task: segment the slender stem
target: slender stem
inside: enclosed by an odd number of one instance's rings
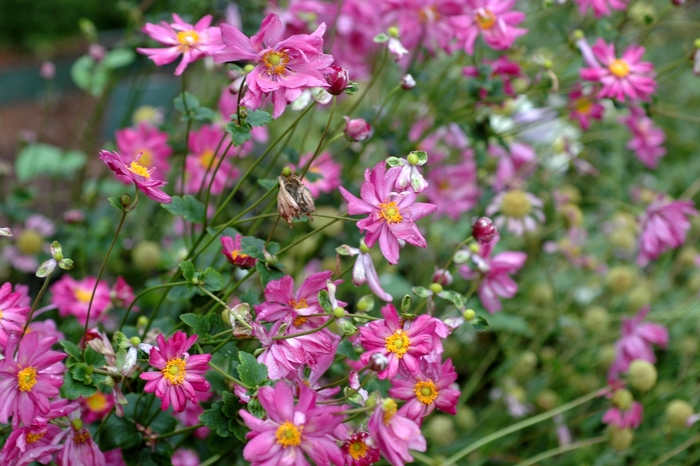
[[[200,423],[195,425],[186,427],[169,433],[159,435],[158,438],[159,440],[183,434],[187,434],[200,428],[204,426],[204,424]]]
[[[568,452],[589,446],[601,443],[607,440],[605,436],[602,436],[573,443],[549,450],[516,464],[516,466],[531,466],[545,459],[556,456],[560,454]]]
[[[202,291],[213,299],[225,308],[225,309],[230,310],[230,309],[227,304],[212,293],[204,288],[200,286],[200,290]],[[234,313],[233,312],[234,317],[243,325],[249,329],[252,329],[252,326],[246,322],[239,316]]]
[[[397,85],[389,92],[383,100],[380,106],[375,115],[369,123],[370,126],[373,126],[375,122],[380,116],[386,104],[389,100],[397,91],[401,89],[401,85]]]
[[[434,460],[429,457],[428,456],[416,451],[410,451],[410,454],[416,459],[426,464],[431,466],[435,464]]]
[[[682,452],[694,444],[700,441],[700,434],[696,434],[696,435],[690,438],[686,441],[676,447],[665,454],[652,464],[651,466],[659,466],[666,463],[668,460]]]
[[[441,463],[441,466],[446,466],[454,464],[459,460],[474,451],[485,445],[517,431],[551,418],[558,414],[562,413],[579,406],[603,394],[607,390],[607,386],[594,391],[575,400],[560,406],[554,409],[528,419],[522,421],[488,435],[464,448]]]
[[[189,114],[189,110],[187,106],[186,95],[186,72],[183,72],[182,77],[182,98],[185,114],[188,118],[187,121],[185,137],[185,146],[184,150],[180,186],[180,196],[184,193],[186,177],[186,160],[188,151],[189,139],[192,121]]]
[[[334,96],[332,100],[332,104],[329,116],[324,131],[321,136],[318,143],[317,147],[312,157],[306,164],[299,178],[302,180],[313,162],[319,154],[323,146],[323,143],[327,134],[333,118],[335,111],[336,104],[337,100],[337,96]]]
[[[330,325],[334,322],[334,318],[329,318],[324,324],[319,327],[312,329],[292,334],[284,335],[280,336],[276,336],[271,339],[275,340],[279,340],[290,339],[311,334],[316,333],[322,330]]]
[[[122,211],[122,216],[112,241],[100,268],[92,292],[88,306],[83,335],[83,340],[84,342],[88,330],[90,319],[90,315],[92,306],[96,292],[96,290],[99,284],[108,260],[114,247],[127,215],[130,210],[126,209]],[[82,358],[85,359],[85,351],[88,345],[84,343],[82,350]],[[133,202],[135,203],[137,199]]]
[[[252,388],[242,382],[224,371],[213,363],[209,361],[209,366],[215,371],[217,372],[225,378],[247,389]]]
[[[339,221],[339,219],[335,219],[305,235],[295,242],[289,245],[282,249],[278,252],[278,256],[309,238],[310,237],[328,227]]]
[[[168,283],[150,287],[142,291],[136,295],[134,299],[126,310],[125,314],[120,323],[119,331],[121,331],[126,322],[131,310],[137,301],[146,294],[147,294],[158,289],[167,288],[178,286],[183,286],[188,284],[187,280],[178,282]]]
[[[202,462],[201,461],[200,466],[210,466],[212,465],[221,459],[222,455],[223,454],[217,454]]]
[[[33,303],[26,322],[23,329],[22,333],[20,336],[20,341],[26,333],[29,325],[32,319],[37,306],[46,290],[48,286],[50,280],[51,274],[46,276],[43,284],[36,298]]]
[[[444,276],[452,263],[457,252],[470,241],[474,238],[471,235],[470,236],[460,243],[454,250],[446,264],[443,268],[443,272],[440,277],[440,282],[444,277]]]

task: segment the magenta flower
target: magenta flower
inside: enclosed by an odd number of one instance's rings
[[[533,172],[538,162],[537,155],[534,149],[530,146],[526,144],[518,142],[514,142],[509,145],[508,151],[498,144],[490,144],[488,148],[488,155],[498,158],[499,162],[496,172],[496,178],[493,185],[496,191],[501,191],[505,189],[513,189],[523,185],[523,180]]]
[[[255,306],[258,321],[275,322],[286,317],[293,319],[305,319],[304,315],[324,313],[318,302],[318,291],[327,289],[326,282],[331,278],[332,272],[324,271],[313,274],[305,280],[295,293],[294,288],[294,279],[290,276],[285,276],[280,279],[271,281],[267,285],[264,292],[265,302]],[[339,281],[335,284],[343,283]]]
[[[199,466],[201,462],[199,456],[195,451],[188,449],[182,448],[178,448],[175,452],[171,458],[172,466]]]
[[[202,189],[207,189],[211,183],[211,194],[217,195],[224,191],[239,175],[239,171],[234,167],[228,159],[231,154],[225,151],[230,142],[230,138],[221,127],[213,125],[203,125],[199,130],[191,133],[188,146],[190,153],[186,158],[185,175],[186,181],[184,191],[189,194],[196,194]],[[219,147],[219,152],[215,152]]]
[[[453,0],[388,0],[385,4],[385,17],[391,18],[390,24],[396,24],[401,34],[401,40],[404,46],[411,50],[422,45],[432,52],[439,47],[449,54],[451,50],[451,42],[456,32],[450,21],[451,17],[461,14],[463,10],[461,2]]]
[[[161,409],[165,410],[172,404],[174,412],[182,412],[185,408],[187,400],[197,404],[197,392],[207,392],[211,387],[203,376],[208,368],[208,364],[211,359],[211,354],[190,355],[187,351],[198,339],[197,335],[193,335],[188,338],[184,332],[177,331],[170,339],[166,340],[162,334],[157,336],[158,346],[151,349],[149,364],[160,371],[140,373],[140,378],[148,381],[143,390],[148,393],[154,393],[161,401]]]
[[[295,406],[292,389],[282,382],[278,382],[274,387],[265,386],[259,389],[258,399],[268,416],[263,421],[242,410],[238,412],[251,430],[246,436],[249,440],[243,451],[244,458],[254,466],[293,464],[297,466],[309,466],[306,455],[317,465],[334,465],[342,466],[344,462],[340,449],[332,436],[333,431],[343,422],[343,416],[333,415],[344,407],[316,406],[316,393],[304,385],[299,386],[299,399]]]
[[[454,220],[475,207],[480,195],[480,191],[477,184],[477,169],[472,150],[468,150],[463,153],[462,161],[456,165],[440,165],[432,170],[428,174],[429,185],[425,192],[427,199],[436,206],[435,217],[438,218],[446,216]]]
[[[183,21],[177,14],[172,13],[174,23],[169,24],[164,21],[159,25],[148,23],[142,28],[143,32],[156,41],[168,47],[164,48],[136,48],[138,52],[148,56],[156,65],[161,66],[173,62],[182,54],[182,58],[175,71],[175,75],[180,76],[190,63],[206,56],[210,56],[223,47],[219,27],[210,27],[212,16],[208,15],[199,20],[194,26]]]
[[[129,179],[133,181],[138,189],[143,192],[146,196],[159,203],[171,203],[171,198],[160,189],[168,183],[161,180],[152,179],[152,173],[156,168],[147,169],[139,163],[139,159],[132,161],[128,167],[117,152],[101,151],[100,158],[108,167],[114,171],[119,180]]]
[[[80,403],[82,408],[82,419],[87,424],[102,420],[112,409],[115,403],[114,395],[107,393],[103,393],[98,390],[92,395],[86,398],[80,398]]]
[[[168,138],[168,133],[159,131],[157,128],[142,121],[136,128],[127,128],[115,131],[115,140],[119,154],[129,163],[137,159],[140,165],[146,168],[155,168],[161,173],[166,174],[170,168],[168,160],[172,153],[172,148],[167,144]],[[122,181],[129,184],[128,179]]]
[[[648,101],[650,95],[656,90],[654,67],[653,63],[640,61],[645,50],[644,47],[632,45],[627,48],[620,59],[616,57],[614,44],[606,44],[604,40],[599,38],[594,46],[588,50],[588,45],[583,38],[576,42],[582,50],[585,61],[591,68],[581,68],[580,77],[584,80],[601,83],[602,87],[596,98],[603,98],[608,97],[624,101],[626,96],[633,101],[639,100]]]
[[[62,448],[56,456],[56,461],[59,466],[73,466],[77,464],[84,466],[105,466],[105,457],[93,439],[89,430],[85,427],[83,422],[76,413],[71,413],[70,418],[71,422],[68,428],[54,440],[54,442],[65,437],[65,442]]]
[[[324,152],[319,155],[312,163],[307,174],[302,181],[314,198],[318,197],[321,193],[330,193],[340,186],[340,177],[342,166],[333,159],[330,153]],[[301,171],[306,165],[314,154],[310,153],[300,157],[298,165],[291,165],[292,170]]]
[[[592,9],[596,18],[600,18],[602,16],[608,16],[612,13],[611,10],[625,10],[627,7],[628,0],[575,0],[578,5],[579,9],[581,15],[585,15],[588,9]]]
[[[60,317],[65,317],[69,315],[75,316],[82,325],[87,318],[88,309],[94,286],[96,281],[96,277],[87,277],[82,280],[78,281],[67,275],[65,275],[50,287],[50,292],[52,293],[51,302],[58,307]],[[98,285],[95,291],[95,295],[90,313],[90,319],[91,323],[103,320],[111,306],[110,290],[108,285],[105,281],[101,281]]]
[[[345,464],[348,466],[368,466],[377,462],[381,459],[379,449],[374,446],[374,442],[367,432],[360,431],[349,435],[342,445],[342,452],[345,458]]]
[[[480,252],[472,258],[477,266],[477,270],[471,270],[466,264],[460,268],[459,272],[466,280],[480,279],[478,292],[480,300],[485,309],[492,313],[500,311],[502,306],[499,298],[513,298],[518,290],[518,286],[509,275],[516,273],[524,264],[527,256],[524,252],[506,251],[491,257],[493,250],[500,238],[497,238],[487,244],[480,245]]]
[[[692,201],[672,201],[660,195],[648,206],[646,212],[640,217],[639,221],[642,231],[639,241],[640,245],[640,251],[636,262],[643,267],[652,260],[657,259],[662,252],[682,246],[686,240],[686,235],[691,226],[688,217],[698,215],[698,211],[695,209]]]
[[[399,239],[403,240],[412,245],[425,248],[427,244],[414,222],[435,211],[437,207],[433,204],[423,203],[415,203],[416,195],[412,188],[400,193],[393,192],[396,181],[401,171],[401,167],[396,167],[386,170],[385,162],[381,161],[374,168],[365,170],[365,181],[361,188],[361,200],[354,196],[343,187],[339,188],[342,195],[348,203],[348,211],[349,215],[364,214],[370,215],[356,224],[361,232],[368,230],[364,240],[370,249],[378,240],[382,254],[392,264],[398,263],[399,257]]]
[[[11,335],[8,341],[5,353],[5,359],[0,362],[0,423],[6,424],[11,416],[13,426],[17,427],[20,422],[26,426],[30,426],[33,419],[38,416],[48,413],[50,408],[49,399],[58,395],[60,387],[63,383],[63,366],[60,362],[67,354],[50,350],[51,346],[57,341],[53,338],[45,338],[34,332],[30,332],[20,340],[20,334],[15,333]]]
[[[641,423],[643,419],[643,407],[640,403],[633,401],[629,409],[625,410],[617,407],[610,407],[605,413],[602,418],[602,423],[615,426],[621,429],[630,428],[637,428]]]
[[[601,120],[604,112],[604,108],[595,97],[592,96],[593,90],[586,90],[578,83],[568,95],[569,99],[570,119],[577,121],[583,130],[589,130],[591,123],[591,119]]]
[[[4,283],[0,288],[0,349],[4,349],[6,345],[10,334],[14,332],[22,332],[27,320],[30,307],[19,305],[22,300],[22,293],[16,291],[12,292],[12,284],[8,283]]]
[[[620,122],[626,125],[632,133],[633,137],[626,145],[627,148],[634,151],[638,159],[646,166],[651,169],[655,169],[658,164],[658,159],[662,157],[667,153],[666,149],[662,146],[666,138],[665,132],[661,129],[654,126],[653,120],[647,117],[646,113],[641,107],[632,107],[628,116],[620,119]]]
[[[647,322],[643,322],[649,311],[649,307],[647,306],[640,310],[638,314],[633,318],[623,318],[622,327],[622,336],[616,343],[616,357],[609,370],[608,376],[608,380],[613,381],[619,380],[619,374],[627,372],[632,361],[638,359],[644,360],[653,363],[657,362],[653,350],[653,345],[659,346],[665,349],[668,346],[669,336],[667,328],[661,325]]]
[[[512,78],[523,77],[522,71],[518,63],[509,61],[508,57],[504,55],[493,61],[483,59],[483,63],[491,67],[491,71],[488,76],[491,80],[499,77],[503,83],[503,92],[508,95],[515,97],[517,93],[513,87]],[[468,66],[463,68],[463,76],[476,78],[481,76],[480,70],[474,66]],[[481,88],[479,95],[483,100],[488,96],[488,90],[485,88]]]
[[[429,414],[436,408],[441,411],[454,415],[456,414],[456,407],[460,392],[453,383],[458,379],[450,358],[442,364],[421,361],[419,370],[413,374],[407,373],[400,373],[398,378],[392,380],[392,386],[389,390],[389,395],[397,399],[408,401],[397,412],[414,421],[420,425],[422,418]]]
[[[173,416],[183,425],[188,427],[200,424],[199,417],[205,410],[200,404],[210,400],[213,394],[212,392],[196,392],[197,403],[191,403],[187,404],[185,410],[179,413],[174,413]],[[195,437],[202,439],[206,438],[210,432],[210,429],[206,427],[201,427],[194,431]]]
[[[326,69],[333,63],[333,57],[323,53],[323,37],[326,27],[323,23],[313,33],[296,35],[280,41],[283,26],[279,18],[271,13],[262,22],[260,32],[248,39],[239,29],[223,23],[221,29],[222,37],[226,47],[213,55],[216,63],[246,60],[255,62],[257,66],[246,76],[247,92],[240,103],[251,109],[256,109],[261,106],[264,97],[270,95],[274,106],[273,115],[276,119],[282,114],[287,104],[297,99],[304,89],[329,86],[324,76]]]
[[[492,216],[498,212],[501,214],[494,218],[494,223],[500,231],[505,226],[507,230],[518,236],[522,236],[527,231],[534,231],[537,226],[537,220],[544,222],[545,218],[541,209],[543,205],[542,201],[530,193],[518,189],[514,189],[509,191],[505,191],[498,194],[487,208],[485,212],[488,216]]]
[[[240,234],[236,234],[235,238],[224,236],[221,237],[222,249],[221,251],[229,262],[234,265],[244,268],[250,268],[255,266],[257,259],[241,252],[242,247],[241,243],[242,237]]]
[[[413,462],[413,457],[409,454],[409,450],[426,451],[427,445],[418,425],[410,419],[397,412],[397,404],[393,399],[387,398],[378,403],[367,424],[369,433],[376,442],[382,455],[393,466],[403,466],[406,462]]]
[[[115,283],[110,291],[110,297],[114,306],[121,308],[128,308],[130,304],[134,301],[135,295],[132,288],[128,284],[122,276],[118,276]],[[136,306],[132,307],[132,311],[137,311],[140,309]]]
[[[374,354],[378,353],[386,357],[388,361],[387,367],[378,373],[378,379],[393,379],[400,369],[412,374],[419,372],[419,359],[433,351],[433,334],[435,330],[435,323],[429,315],[422,315],[416,318],[409,327],[400,321],[398,313],[392,304],[388,304],[381,309],[384,319],[372,322],[360,328],[359,342],[367,351],[362,354],[360,358],[362,364],[367,365]]]
[[[528,30],[514,27],[525,20],[525,13],[510,10],[514,7],[516,0],[466,0],[464,6],[465,14],[453,17],[451,21],[460,45],[470,55],[474,55],[474,47],[477,37],[481,34],[486,44],[491,48],[497,50],[506,50],[512,45],[516,38],[525,34]]]

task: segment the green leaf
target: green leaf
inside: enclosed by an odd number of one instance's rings
[[[41,264],[37,270],[35,275],[40,278],[46,277],[54,271],[57,264],[54,259],[49,259]]]
[[[412,292],[417,296],[421,298],[426,298],[430,297],[433,293],[431,291],[424,287],[418,286],[414,286],[416,287],[412,287]]]
[[[85,361],[87,365],[94,367],[99,368],[105,365],[106,363],[105,357],[101,354],[96,352],[92,348],[88,347],[85,352]]]
[[[480,316],[476,316],[470,322],[477,331],[481,332],[486,330],[489,328],[489,324],[487,320]]]
[[[463,295],[459,293],[447,290],[444,290],[437,294],[437,296],[443,299],[447,300],[451,302],[460,310],[464,310],[466,307],[466,301]]]
[[[87,365],[80,363],[71,367],[70,372],[74,380],[84,382],[88,385],[92,385],[92,378]]]
[[[264,254],[265,242],[264,240],[250,236],[242,237],[241,244],[241,252],[259,260],[264,260],[266,259]]]
[[[506,332],[514,334],[527,336],[531,337],[534,336],[534,332],[527,322],[522,316],[511,314],[505,312],[501,312],[489,316],[490,330],[501,332]]]
[[[257,183],[264,188],[264,189],[269,191],[278,185],[278,181],[274,179],[259,179],[258,178]]]
[[[183,273],[183,278],[184,276],[185,280],[190,281],[194,278],[195,270],[194,263],[193,265],[191,261],[180,262],[179,266]]]
[[[204,338],[207,335],[209,335],[210,329],[210,325],[208,320],[204,316],[188,313],[180,316],[180,319],[186,324],[192,328],[194,333],[198,335],[200,338]]]
[[[78,170],[85,164],[87,157],[84,153],[76,151],[63,152],[61,148],[47,144],[40,143],[27,145],[18,155],[15,164],[16,175],[19,181],[25,182],[39,175],[60,176],[72,178],[76,171]]]
[[[192,119],[198,121],[213,121],[219,115],[215,111],[207,107],[198,107],[192,116]]]
[[[386,163],[391,167],[395,167],[402,166],[403,162],[400,158],[395,157],[391,156],[393,157],[389,157],[386,159]]]
[[[181,113],[190,115],[194,113],[200,105],[199,100],[193,95],[188,92],[184,92],[177,96],[174,100],[174,106],[177,111]]]
[[[318,294],[318,301],[324,311],[329,314],[333,312],[333,308],[330,299],[329,294],[327,290],[320,290]]]
[[[102,451],[109,451],[118,448],[126,449],[138,446],[143,440],[142,434],[136,429],[136,425],[125,417],[120,417],[113,415],[106,420],[105,425],[97,439],[98,445]]]
[[[281,278],[285,275],[282,271],[275,267],[266,265],[263,260],[256,263],[256,270],[259,274],[261,279],[262,286],[265,287],[270,281],[277,280]]]
[[[388,41],[389,39],[388,35],[387,35],[384,33],[378,33],[373,39],[374,42],[377,43],[383,43]]]
[[[64,350],[69,356],[77,361],[81,361],[82,359],[81,354],[81,350],[78,346],[73,343],[69,341],[60,341],[59,343],[64,349]]]
[[[406,294],[402,300],[401,303],[401,313],[405,313],[409,311],[412,305],[412,300],[409,294]]]
[[[271,114],[265,111],[259,110],[252,111],[248,111],[248,115],[244,121],[253,127],[265,126],[264,125],[273,121]]]
[[[268,377],[268,371],[266,366],[257,362],[256,358],[253,355],[243,352],[238,353],[240,363],[237,368],[241,381],[249,387],[256,387],[261,385]]]
[[[226,126],[226,131],[231,134],[232,140],[235,148],[241,145],[245,142],[251,139],[250,125],[242,125],[244,126],[239,125],[237,121],[231,121]]]
[[[82,397],[86,398],[92,395],[96,392],[96,388],[79,381],[74,380],[71,371],[66,371],[64,375],[64,382],[60,390],[61,397],[71,400],[75,400],[82,396]]]
[[[197,224],[201,224],[203,221],[205,212],[204,205],[194,197],[189,195],[186,195],[182,197],[176,196],[172,196],[172,202],[169,204],[159,204],[172,214],[177,216],[181,216],[188,221]]]
[[[121,196],[116,196],[114,197],[109,197],[108,200],[110,204],[119,210],[122,211],[125,209],[121,202]]]
[[[224,279],[220,274],[210,267],[209,267],[203,272],[202,277],[203,283],[199,284],[206,290],[212,292],[218,291],[222,289],[224,285]]]
[[[227,437],[230,435],[229,426],[229,418],[223,413],[224,401],[218,401],[213,404],[211,409],[206,410],[199,416],[199,420],[207,427],[214,431],[221,437]]]
[[[84,55],[74,62],[71,68],[71,77],[78,88],[85,91],[89,91],[91,83],[91,78],[95,65],[94,60],[88,55]]]
[[[101,63],[104,66],[110,69],[114,69],[126,66],[132,63],[135,59],[136,55],[132,49],[128,48],[122,48],[120,49],[115,49],[107,53]]]

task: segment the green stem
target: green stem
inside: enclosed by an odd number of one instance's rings
[[[245,384],[241,381],[230,375],[217,366],[213,363],[209,361],[209,366],[215,371],[217,372],[225,378],[247,389],[253,388]]]
[[[338,219],[335,219],[305,235],[295,242],[291,244],[280,250],[277,254],[278,256],[297,245],[301,243],[310,237],[319,232],[339,221]]]
[[[26,322],[23,328],[22,335],[21,333],[19,342],[27,332],[27,328],[31,321],[34,313],[40,300],[45,292],[47,288],[52,274],[46,275],[43,285],[33,303]]]
[[[330,325],[334,322],[334,318],[329,318],[324,324],[319,327],[305,331],[299,332],[298,333],[279,336],[276,336],[271,339],[275,340],[282,340],[294,338],[311,334],[316,333],[324,329]]]
[[[200,463],[200,466],[210,466],[212,465],[221,459],[222,455],[223,454],[216,454],[205,461]]]
[[[310,167],[313,162],[319,154],[323,146],[323,143],[327,134],[333,118],[335,111],[337,96],[334,96],[332,100],[332,104],[329,116],[324,131],[321,136],[317,145],[317,147],[312,157],[306,164],[299,178],[299,179],[303,179]]]
[[[446,466],[454,464],[461,459],[485,445],[517,431],[551,418],[558,414],[562,413],[579,406],[601,395],[607,390],[607,386],[594,391],[575,400],[560,406],[554,409],[528,419],[522,421],[488,435],[464,448],[441,463],[441,466]]]
[[[186,427],[169,433],[159,435],[157,440],[159,440],[179,435],[183,434],[187,434],[200,428],[204,426],[204,424],[200,423],[193,426]]]
[[[168,283],[150,287],[144,290],[137,294],[127,309],[124,316],[120,322],[119,331],[121,331],[126,322],[131,310],[137,301],[146,294],[159,289],[186,285],[189,283],[186,281],[182,281],[178,282]]]
[[[226,309],[230,311],[231,310],[225,302],[220,299],[215,295],[209,291],[204,288],[200,286],[200,290],[202,291],[213,299],[221,305]],[[239,316],[234,313],[233,312],[234,317],[237,320],[243,325],[249,329],[252,329],[252,326],[246,322]]]
[[[696,434],[696,435],[690,438],[685,442],[684,442],[661,457],[650,466],[659,466],[666,463],[670,459],[682,452],[694,444],[700,441],[700,434]]]
[[[514,466],[531,466],[541,461],[557,455],[604,442],[608,439],[604,436],[601,436],[590,439],[573,443],[549,450],[528,459],[519,463]]]

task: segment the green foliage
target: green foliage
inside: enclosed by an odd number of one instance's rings
[[[241,351],[238,354],[240,364],[236,367],[241,381],[249,387],[257,387],[263,384],[263,382],[267,380],[268,376],[268,371],[266,366],[257,362],[256,358],[252,355]]]
[[[18,180],[22,182],[29,181],[36,177],[41,175],[50,176],[55,176],[65,178],[73,178],[78,170],[80,170],[86,163],[87,157],[84,153],[72,150],[65,151],[58,147],[43,143],[29,144],[21,150],[17,157],[15,164],[15,169]]]
[[[178,216],[182,216],[186,221],[198,224],[202,224],[204,220],[205,209],[203,204],[193,196],[189,195],[183,196],[172,196],[172,202],[169,204],[160,204],[163,208],[172,214]]]
[[[195,96],[188,92],[185,92],[177,96],[174,100],[174,106],[177,111],[183,114],[180,121],[185,122],[191,120],[201,122],[213,121],[217,116],[216,112],[209,108],[201,106],[199,100]]]
[[[212,335],[222,332],[225,328],[221,316],[217,313],[211,313],[204,315],[200,315],[189,313],[180,315],[180,320],[190,327],[191,327],[194,333],[200,337],[200,340],[204,340],[211,339],[211,335]]]
[[[224,391],[222,394],[223,399],[214,403],[211,408],[200,415],[199,419],[203,424],[211,429],[219,436],[225,438],[234,435],[239,441],[243,442],[247,431],[238,413],[243,407],[233,393]]]

